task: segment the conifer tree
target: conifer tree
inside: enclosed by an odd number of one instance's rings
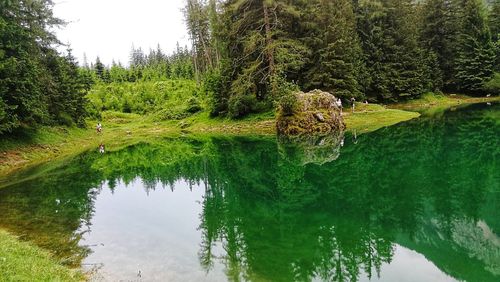
[[[500,0],[494,0],[491,4],[490,11],[488,15],[488,22],[492,38],[492,41],[495,42],[499,40],[500,38]]]
[[[492,38],[493,43],[495,48],[495,64],[494,68],[496,72],[500,72],[500,0],[494,0],[491,5],[490,12],[488,18],[489,22],[489,26]]]
[[[347,97],[358,96],[362,96],[358,80],[362,68],[361,55],[361,50],[356,32],[356,20],[353,9],[351,0],[316,0],[310,2],[304,19],[308,26],[303,34],[305,34],[304,41],[313,54],[305,68],[304,83],[304,89],[313,89],[317,88],[333,93],[337,96]]]
[[[60,43],[51,31],[52,27],[63,24],[61,20],[54,17],[52,12],[53,2],[49,0],[42,0],[38,1],[0,1],[0,134],[14,130],[22,125],[35,126],[39,124],[48,124],[61,121],[60,117],[66,114],[66,121],[71,122],[81,118],[79,114],[71,114],[83,111],[84,103],[71,98],[64,98],[74,89],[78,88],[80,84],[78,73],[70,65],[75,62],[60,55],[54,48]]]
[[[428,82],[425,81],[427,69],[425,63],[426,59],[417,41],[418,35],[416,27],[416,17],[413,11],[411,2],[407,0],[386,0],[382,1],[361,1],[358,10],[358,31],[370,80],[365,92],[368,97],[381,101],[386,100],[396,101],[420,95],[424,90]]]
[[[228,91],[229,113],[234,116],[239,116],[254,110],[254,106],[261,102],[269,102],[279,96],[281,86],[286,85],[287,75],[297,73],[304,64],[306,49],[303,45],[294,35],[291,29],[298,22],[300,13],[294,6],[283,0],[246,0],[240,1],[232,0],[226,2],[224,6],[224,15],[225,25],[224,37],[227,41],[228,57],[225,73],[227,73],[230,84]]]
[[[491,41],[491,37],[483,5],[480,0],[461,0],[462,16],[462,23],[458,41],[458,55],[456,59],[455,68],[456,78],[455,76],[456,85],[460,91],[473,94],[480,94],[483,88],[483,84],[490,79],[493,73],[495,54],[494,46]]]
[[[105,66],[104,66],[102,62],[101,62],[99,57],[97,57],[94,66],[94,70],[96,74],[96,75],[100,80],[104,81]]]
[[[424,2],[423,11],[422,30],[420,39],[424,48],[434,56],[436,56],[439,70],[436,70],[442,78],[443,88],[450,90],[455,88],[454,82],[455,70],[455,66],[458,49],[457,41],[460,28],[459,15],[459,4],[457,0],[428,0]]]
[[[214,62],[215,58],[214,51],[211,44],[212,40],[211,37],[209,21],[209,6],[204,3],[206,1],[194,0],[186,0],[185,15],[187,25],[192,43],[192,46],[194,50],[194,65],[197,76],[201,73],[205,72],[214,67]]]

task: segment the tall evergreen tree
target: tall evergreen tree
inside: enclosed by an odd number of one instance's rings
[[[414,12],[412,3],[408,0],[395,0],[373,1],[360,1],[358,12],[358,31],[364,54],[364,58],[371,81],[365,91],[368,97],[381,101],[386,100],[393,101],[419,96],[428,84],[425,80],[427,69],[425,63],[426,59],[417,41],[418,35],[416,27],[416,16]]]
[[[204,1],[198,0],[186,0],[185,16],[188,29],[192,43],[194,58],[194,67],[198,78],[201,73],[206,72],[214,67],[216,57],[214,53],[214,49],[211,43],[212,42],[210,30],[209,7]]]
[[[494,46],[491,41],[491,37],[483,4],[480,0],[461,0],[461,6],[462,10],[461,15],[462,23],[458,42],[459,46],[455,66],[455,71],[456,75],[455,80],[459,90],[466,93],[477,94],[482,92],[484,83],[491,78],[493,73],[495,54]]]
[[[67,109],[75,109],[73,112],[83,111],[84,103],[70,99],[63,105],[66,96],[80,83],[78,74],[68,68],[69,63],[67,58],[61,56],[54,48],[59,42],[51,31],[51,27],[62,25],[62,21],[54,17],[52,11],[53,3],[49,0],[41,0],[39,1],[0,1],[0,134],[11,131],[23,125],[33,125],[60,122],[64,109],[69,116],[68,120],[76,121],[81,115],[71,115]]]
[[[303,45],[293,34],[292,30],[297,23],[300,13],[294,6],[283,0],[245,0],[241,1],[231,0],[224,3],[224,15],[225,25],[224,37],[227,41],[228,49],[228,63],[225,71],[231,84],[228,90],[230,115],[237,116],[250,112],[255,103],[269,101],[280,95],[280,88],[287,79],[287,75],[297,73],[304,64],[306,49]]]
[[[457,87],[454,83],[455,70],[455,66],[458,49],[458,37],[460,29],[459,14],[460,7],[457,0],[427,0],[424,3],[422,14],[423,12],[421,39],[422,44],[426,50],[436,56],[439,68],[437,71],[442,78],[443,85],[444,89],[453,90]]]
[[[349,97],[355,96],[358,97],[362,95],[358,81],[362,67],[361,56],[362,58],[361,50],[356,32],[356,20],[353,9],[351,0],[315,0],[308,3],[308,8],[303,20],[307,26],[304,32],[305,37],[303,39],[311,52],[312,56],[305,67],[305,74],[303,77],[303,85],[305,89],[313,89],[317,88],[334,93],[336,96]]]
[[[94,68],[96,75],[99,79],[104,81],[105,71],[105,67],[103,63],[101,62],[99,56],[98,58],[97,56],[96,61],[94,65]]]
[[[494,0],[491,5],[490,12],[488,18],[489,22],[489,26],[492,38],[493,43],[495,48],[495,64],[494,68],[496,72],[500,72],[500,0]]]

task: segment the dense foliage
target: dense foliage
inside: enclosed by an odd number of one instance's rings
[[[181,119],[186,117],[201,110],[203,101],[199,95],[198,88],[194,80],[178,79],[176,80],[154,81],[97,83],[92,89],[87,96],[89,100],[88,111],[91,117],[100,118],[103,111],[112,111],[128,113],[145,114],[154,114],[159,120],[176,119]]]
[[[145,54],[142,49],[131,47],[129,66],[124,66],[120,63],[113,62],[110,67],[104,65],[99,58],[89,65],[85,60],[80,70],[85,78],[90,91],[87,97],[89,101],[87,109],[91,117],[100,119],[102,111],[114,111],[127,113],[148,114],[154,113],[159,120],[170,119],[181,119],[202,109],[201,104],[205,102],[199,96],[199,88],[195,81],[193,63],[190,51],[186,48],[177,47],[176,51],[170,55],[166,55],[158,44],[156,50],[150,50],[149,54]]]
[[[59,43],[50,29],[64,23],[52,15],[52,0],[29,1],[23,0],[9,0],[0,2],[0,134],[11,131],[23,125],[54,124],[83,125],[88,111],[95,118],[104,110],[140,113],[161,112],[161,119],[180,118],[206,107],[213,116],[220,115],[238,117],[271,109],[276,101],[290,101],[283,97],[296,90],[322,89],[346,100],[351,99],[390,102],[416,98],[428,91],[458,92],[477,95],[500,93],[500,0],[491,1],[485,6],[481,0],[426,0],[422,1],[396,0],[186,0],[185,17],[192,44],[191,49],[179,47],[172,55],[165,54],[159,46],[146,53],[141,49],[132,47],[128,66],[114,62],[108,67],[98,59],[89,64],[85,58],[80,68],[69,50],[61,55],[55,48]],[[89,104],[85,96],[92,89]]]
[[[85,114],[85,102],[84,98],[86,89],[74,58],[69,49],[66,55],[59,54],[54,47],[59,44],[56,37],[49,31],[51,27],[63,24],[63,22],[53,16],[52,11],[53,4],[51,0],[30,1],[19,0],[15,1],[0,1],[0,134],[11,131],[23,125],[52,124],[56,123],[70,125],[74,124],[83,125]]]
[[[389,102],[415,98],[428,91],[447,91],[481,95],[491,91],[491,86],[496,84],[490,81],[499,70],[499,53],[498,33],[500,26],[499,1],[492,1],[486,7],[481,0],[429,0],[421,1],[399,0],[309,0],[187,0],[185,9],[186,21],[192,43],[196,77],[204,77],[209,86],[211,98],[211,111],[213,115],[229,115],[235,117],[270,106],[290,90],[298,88],[306,91],[317,88],[347,99],[352,97],[382,102]]]
[[[91,83],[110,83],[156,81],[161,81],[171,79],[194,79],[194,71],[190,53],[187,47],[183,49],[177,45],[176,51],[171,55],[165,55],[159,44],[155,50],[151,49],[147,55],[141,48],[137,48],[132,47],[130,54],[129,66],[125,67],[121,63],[113,61],[110,67],[106,66],[101,62],[98,56],[95,62],[90,64],[85,60],[81,69]]]

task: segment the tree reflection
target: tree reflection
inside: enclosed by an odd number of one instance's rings
[[[334,136],[326,140],[307,140],[301,143],[284,143],[268,138],[207,138],[160,140],[156,143],[140,144],[122,150],[101,155],[94,153],[85,154],[54,169],[43,167],[20,176],[44,174],[0,190],[0,225],[56,252],[75,266],[90,250],[79,245],[82,234],[89,230],[95,198],[104,183],[113,190],[119,182],[128,184],[139,178],[146,192],[157,189],[159,183],[166,189],[175,189],[175,183],[181,179],[193,184],[202,184],[205,189],[199,229],[202,235],[199,256],[200,265],[209,272],[217,262],[223,264],[229,280],[309,281],[315,278],[328,281],[356,281],[363,276],[370,278],[380,276],[382,264],[392,262],[396,243],[423,254],[445,272],[461,280],[495,281],[500,273],[500,249],[491,238],[500,232],[498,189],[499,185],[498,170],[500,126],[490,111],[472,108],[431,118],[423,118],[353,138],[346,136],[344,147],[339,146],[343,136]]]

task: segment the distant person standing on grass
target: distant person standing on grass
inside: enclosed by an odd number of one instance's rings
[[[102,131],[102,124],[99,122],[96,127],[96,129],[97,133],[101,133]]]
[[[336,102],[337,107],[340,109],[340,113],[342,114],[342,102],[340,98],[338,98]]]
[[[353,96],[351,99],[352,109],[352,113],[354,113],[355,107],[355,102],[356,100]]]

